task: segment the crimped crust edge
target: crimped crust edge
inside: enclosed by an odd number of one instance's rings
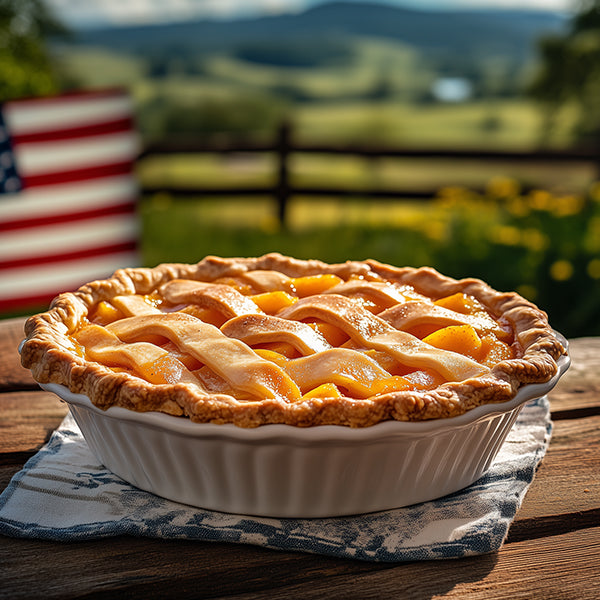
[[[557,359],[567,351],[549,326],[547,314],[514,292],[499,293],[479,279],[452,279],[431,268],[394,267],[371,260],[329,264],[316,260],[306,261],[271,253],[257,258],[222,258],[210,256],[195,264],[170,263],[151,268],[133,268],[118,270],[108,279],[88,283],[75,292],[68,292],[55,297],[48,311],[29,318],[25,325],[26,337],[21,348],[21,361],[39,383],[57,383],[66,386],[71,392],[85,394],[101,409],[118,406],[137,411],[157,411],[188,418],[195,422],[232,423],[241,427],[255,427],[266,424],[279,423],[296,426],[335,425],[364,428],[386,420],[417,421],[457,416],[482,404],[509,401],[524,384],[547,382],[558,372]],[[351,275],[378,275],[388,280],[413,286],[416,290],[435,299],[461,292],[475,296],[493,315],[509,321],[521,351],[519,357],[498,363],[488,375],[459,382],[450,382],[430,391],[406,391],[390,393],[362,400],[350,398],[314,398],[291,403],[268,399],[255,402],[245,402],[226,395],[203,396],[186,384],[154,385],[127,373],[116,373],[99,364],[86,361],[71,344],[67,335],[76,329],[92,305],[118,294],[147,293],[175,277],[208,281],[257,269],[277,270],[291,277],[330,272],[346,279]]]

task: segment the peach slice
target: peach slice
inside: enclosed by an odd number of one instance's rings
[[[295,303],[298,299],[284,291],[272,291],[250,296],[250,298],[261,310],[270,315],[274,315],[281,310]]]
[[[322,293],[330,288],[343,282],[341,278],[332,274],[322,274],[318,275],[315,275],[293,278],[291,282],[297,296],[302,297],[319,294]]]
[[[440,329],[425,337],[422,341],[439,349],[455,352],[472,358],[477,360],[481,357],[482,342],[474,328],[470,325],[454,325]]]

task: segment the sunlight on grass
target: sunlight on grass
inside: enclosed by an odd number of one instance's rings
[[[507,100],[500,102],[472,102],[455,105],[414,105],[392,101],[376,103],[349,101],[332,105],[302,106],[296,111],[295,118],[299,136],[320,139],[359,139],[366,144],[374,133],[389,143],[399,143],[410,146],[481,147],[503,147],[529,149],[537,146],[540,138],[541,117],[537,106],[525,100]],[[555,144],[566,144],[569,140],[569,131],[572,115],[567,113],[559,123],[553,138]]]
[[[276,167],[275,157],[267,154],[245,154],[238,153],[228,155],[206,154],[199,155],[189,154],[178,154],[166,156],[151,156],[140,161],[137,167],[138,176],[143,183],[150,186],[159,185],[172,185],[184,187],[190,185],[228,186],[233,185],[267,185],[272,184]]]
[[[339,200],[298,198],[290,205],[290,230],[295,231],[301,231],[313,228],[328,228],[344,226],[357,227],[377,227],[388,226],[399,227],[403,226],[414,227],[439,211],[429,203],[407,202],[392,202],[365,200]]]
[[[592,183],[596,174],[594,165],[582,163],[540,164],[499,163],[471,160],[458,162],[444,159],[364,158],[353,156],[306,154],[290,155],[288,166],[292,184],[302,186],[337,187],[355,190],[368,189],[397,189],[434,190],[444,186],[457,185],[483,189],[487,181],[500,174],[516,179],[529,187],[543,187],[558,193],[584,189]],[[228,155],[189,154],[147,157],[138,163],[138,176],[144,185],[228,187],[233,185],[246,186],[273,186],[277,169],[275,155],[237,153]]]
[[[418,60],[418,53],[409,47],[397,42],[366,38],[353,38],[354,43],[352,57],[341,63],[308,68],[296,67],[292,69],[250,62],[238,59],[231,55],[223,55],[208,57],[205,61],[205,71],[210,78],[231,84],[242,85],[249,90],[260,88],[289,88],[301,91],[304,95],[316,97],[324,101],[365,94],[377,84],[381,71],[391,72],[390,81],[401,93],[406,81],[411,81],[411,90],[415,87],[416,79],[433,76],[427,73],[422,62]],[[393,71],[388,65],[393,65]]]
[[[75,52],[70,51],[64,52],[58,51],[58,59],[66,72],[77,81],[81,81],[90,87],[99,87],[128,86],[142,81],[145,75],[145,67],[143,59],[104,49],[98,48],[81,47]]]

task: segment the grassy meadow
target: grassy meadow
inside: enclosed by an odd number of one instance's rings
[[[481,58],[478,95],[471,101],[453,104],[431,102],[431,87],[440,75],[432,62],[410,47],[391,40],[358,37],[352,41],[348,60],[328,62],[309,68],[291,68],[250,62],[227,52],[209,53],[199,56],[172,58],[160,77],[151,75],[152,65],[148,57],[131,54],[125,55],[106,48],[80,46],[59,48],[56,59],[71,78],[89,87],[124,86],[130,90],[138,107],[138,123],[145,136],[166,133],[160,130],[161,115],[156,112],[156,104],[170,105],[181,111],[189,110],[202,111],[206,102],[220,102],[227,110],[231,105],[241,110],[251,102],[262,102],[266,105],[264,119],[244,124],[246,131],[255,135],[269,135],[271,121],[285,116],[292,120],[297,135],[301,140],[379,142],[412,146],[486,147],[529,148],[538,146],[541,141],[558,147],[569,143],[574,114],[555,115],[556,124],[550,135],[537,106],[515,95],[509,96],[497,93],[504,85],[523,85],[536,67],[530,62],[525,62],[517,73],[510,72],[500,59]]]

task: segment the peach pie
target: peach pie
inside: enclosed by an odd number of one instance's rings
[[[303,426],[330,424],[363,428],[387,420],[415,421],[456,416],[484,403],[509,401],[523,384],[549,381],[557,372],[557,358],[566,351],[549,326],[545,313],[515,293],[499,293],[478,279],[453,280],[430,268],[397,268],[371,260],[331,264],[270,254],[256,258],[206,258],[195,265],[165,264],[152,269],[122,269],[106,280],[91,282],[75,292],[58,295],[47,312],[29,318],[25,330],[27,336],[21,350],[22,362],[40,383],[58,383],[87,396],[100,409],[118,406],[137,411],[158,411],[200,422],[232,423],[246,428],[276,423]]]

